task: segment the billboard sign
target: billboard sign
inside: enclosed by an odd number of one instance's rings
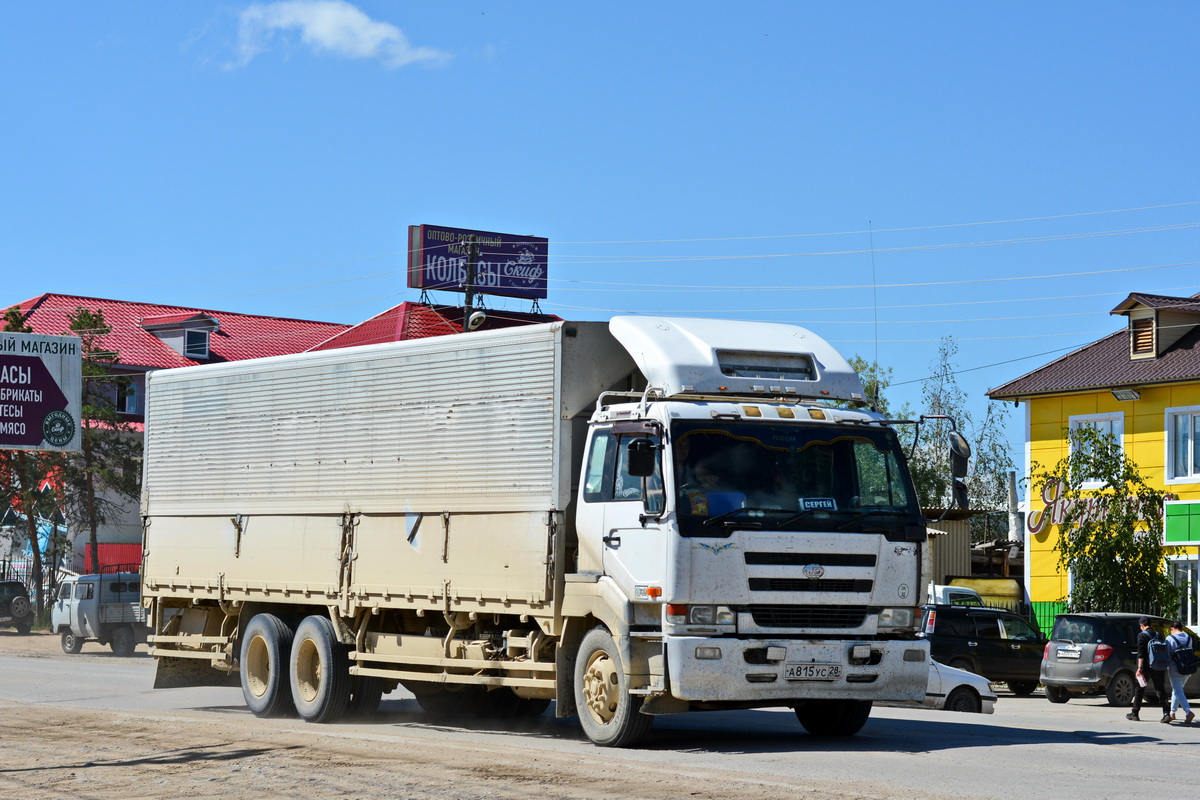
[[[548,258],[548,240],[544,238],[426,225],[409,226],[409,287],[430,290],[465,291],[469,237],[474,237],[478,254],[473,287],[476,293],[534,299],[547,298]]]
[[[81,340],[77,337],[0,332],[0,449],[51,450],[79,450],[81,445],[80,432],[82,372]]]

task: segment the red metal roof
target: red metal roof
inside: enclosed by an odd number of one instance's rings
[[[458,333],[462,332],[463,307],[405,302],[369,319],[309,349],[314,351],[431,337]],[[515,326],[560,321],[558,316],[503,310],[486,309],[487,319],[478,330],[490,330]]]
[[[69,330],[68,316],[79,307],[102,312],[112,331],[103,338],[103,347],[119,353],[121,365],[156,369],[229,361],[301,352],[346,330],[348,326],[342,324],[254,315],[116,300],[47,293],[19,304],[29,326],[38,334],[63,334]],[[219,323],[219,329],[210,332],[210,358],[203,360],[187,359],[142,326],[180,323],[209,316]]]

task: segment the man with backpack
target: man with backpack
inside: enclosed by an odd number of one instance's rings
[[[1182,708],[1186,715],[1183,723],[1191,724],[1195,718],[1184,692],[1184,685],[1188,676],[1196,672],[1197,664],[1192,638],[1183,628],[1182,622],[1174,620],[1171,624],[1171,632],[1166,641],[1169,655],[1168,666],[1168,674],[1173,690],[1170,715],[1173,720],[1177,709]]]
[[[1160,721],[1169,724],[1171,720],[1170,701],[1165,688],[1165,679],[1168,659],[1165,644],[1151,625],[1151,618],[1144,616],[1139,619],[1140,632],[1136,640],[1138,662],[1136,674],[1138,687],[1135,693],[1132,711],[1126,715],[1127,719],[1136,721],[1140,719],[1139,713],[1144,699],[1148,679],[1152,681],[1161,704],[1163,715]]]

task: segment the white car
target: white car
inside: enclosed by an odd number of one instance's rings
[[[994,685],[984,677],[967,671],[951,667],[931,660],[928,683],[924,701],[898,702],[876,702],[876,705],[885,706],[920,708],[989,714],[994,713],[994,707],[997,697]]]

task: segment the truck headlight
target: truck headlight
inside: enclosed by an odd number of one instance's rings
[[[736,618],[734,612],[726,606],[702,605],[694,605],[690,607],[688,616],[689,624],[698,625],[734,625]]]
[[[667,621],[672,624],[683,624],[704,626],[726,625],[731,626],[736,623],[736,613],[727,606],[707,605],[668,604],[666,608]]]
[[[911,607],[899,607],[897,608],[887,608],[881,609],[878,619],[878,628],[909,628],[913,627],[915,618],[915,610]]]

